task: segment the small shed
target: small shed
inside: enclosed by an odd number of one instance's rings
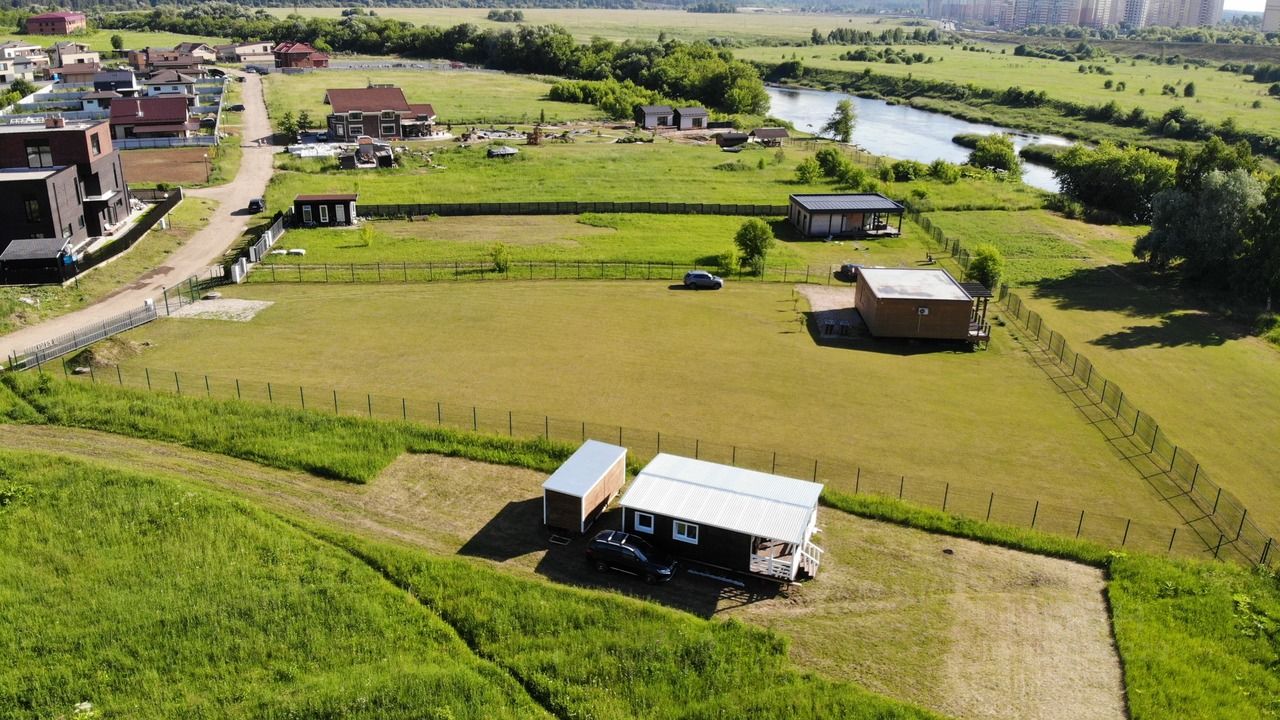
[[[674,116],[675,124],[678,130],[692,130],[705,129],[709,119],[709,113],[705,108],[699,107],[686,107],[674,109]]]
[[[783,127],[763,127],[753,130],[750,134],[751,139],[767,147],[777,147],[782,145],[783,141],[789,138],[789,133],[787,129]]]
[[[716,144],[722,148],[730,148],[739,147],[747,143],[749,138],[747,134],[734,131],[729,132],[720,132],[715,134]]]
[[[806,237],[852,236],[865,237],[886,236],[895,237],[901,234],[902,220],[905,210],[902,205],[878,193],[863,193],[859,194],[794,194],[790,196],[789,220]]]
[[[674,111],[672,107],[664,105],[638,105],[635,109],[635,120],[637,127],[645,129],[653,129],[660,127],[673,125]]]
[[[544,524],[552,528],[584,533],[607,506],[624,484],[626,471],[626,448],[593,440],[587,440],[543,483]]]
[[[707,565],[769,577],[776,580],[793,581],[802,576],[814,577],[821,561],[822,550],[811,541],[816,530],[818,501],[823,488],[821,484],[664,453],[656,456],[635,478],[621,501],[624,531],[638,534],[670,552]]]
[[[294,222],[303,227],[323,226],[324,227],[353,225],[356,220],[356,203],[358,198],[357,194],[321,194],[319,195],[302,195],[296,196],[293,204]]]
[[[855,295],[855,306],[871,334],[877,337],[900,338],[916,338],[977,341],[974,333],[981,330],[982,323],[976,318],[974,300],[964,287],[943,269],[913,268],[859,268]]]
[[[518,148],[512,146],[502,145],[491,145],[487,150],[487,158],[494,158],[507,159],[515,157],[519,152]]]

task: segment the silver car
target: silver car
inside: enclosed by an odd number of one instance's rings
[[[700,289],[704,288],[713,289],[721,289],[724,283],[723,279],[706,271],[695,270],[687,272],[684,276],[683,283],[686,288],[693,289]]]

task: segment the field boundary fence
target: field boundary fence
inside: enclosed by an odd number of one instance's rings
[[[166,317],[197,301],[207,289],[226,283],[226,271],[220,267],[212,267],[206,276],[193,276],[175,286],[166,288],[159,298],[145,300],[140,308],[121,313],[99,322],[87,324],[65,334],[12,354],[4,359],[10,372],[30,369],[43,369],[44,364],[98,342],[148,323],[162,316]]]
[[[1042,350],[1060,373],[1054,380],[1066,391],[1078,393],[1088,398],[1087,404],[1077,406],[1092,420],[1109,420],[1119,434],[1108,439],[1125,441],[1144,454],[1129,460],[1183,516],[1192,530],[1198,533],[1215,558],[1233,553],[1250,564],[1268,566],[1274,564],[1279,553],[1275,539],[1257,525],[1242,502],[1210,477],[1191,452],[1173,442],[1152,416],[1137,407],[1119,385],[1104,377],[1087,357],[1072,348],[1063,336],[1046,326],[1041,315],[1027,306],[1021,296],[1002,287],[1000,300],[1010,318]]]
[[[842,284],[850,280],[839,275],[838,265],[818,266],[770,266],[755,274],[745,269],[725,269],[714,265],[660,261],[586,261],[512,261],[501,270],[491,261],[449,261],[433,262],[331,263],[268,262],[260,264],[250,279],[257,282],[359,284],[395,283],[421,283],[457,281],[559,280],[662,280],[681,285],[685,271],[704,270],[715,273],[727,280],[759,283]]]
[[[574,215],[586,213],[688,214],[768,217],[787,216],[788,205],[659,202],[567,201],[547,201],[543,202],[485,202],[463,203],[387,204],[358,204],[357,215],[368,219],[403,218],[435,215],[445,217],[495,215]]]
[[[884,472],[861,467],[850,459],[807,456],[612,424],[552,417],[548,414],[498,409],[336,388],[216,376],[190,372],[116,365],[70,369],[63,363],[63,374],[70,380],[197,398],[254,402],[297,410],[421,424],[510,437],[539,438],[575,444],[591,439],[627,446],[632,458],[641,464],[664,452],[823,483],[832,491],[857,496],[870,495],[895,499],[963,517],[1093,541],[1104,546],[1186,557],[1207,558],[1213,555],[1198,538],[1179,527],[1164,526],[1041,500],[978,490],[960,483]]]

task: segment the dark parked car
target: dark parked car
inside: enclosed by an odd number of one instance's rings
[[[720,289],[723,287],[723,279],[705,271],[694,270],[686,273],[684,277],[683,283],[686,288],[697,289],[701,288]]]
[[[847,282],[857,282],[858,272],[862,265],[854,263],[845,263],[841,265],[838,275]]]
[[[245,106],[242,104],[233,104],[225,108],[229,111],[236,112],[242,112],[245,110]]]
[[[594,565],[597,570],[602,572],[612,569],[618,570],[642,577],[650,584],[669,581],[675,572],[676,564],[674,560],[639,537],[622,531],[606,530],[596,535],[586,547],[586,558]]]
[[[266,208],[264,198],[257,197],[259,198],[252,198],[248,204],[248,211],[255,213],[263,212]]]

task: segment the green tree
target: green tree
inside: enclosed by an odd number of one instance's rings
[[[9,87],[9,91],[16,94],[21,98],[36,92],[37,88],[34,84],[24,79],[20,78],[13,81]]]
[[[994,290],[1003,274],[1005,262],[1003,255],[994,245],[987,243],[982,243],[975,248],[966,271],[965,279],[980,283],[989,289]]]
[[[1247,288],[1248,294],[1265,299],[1267,312],[1272,312],[1274,298],[1280,291],[1280,173],[1270,177],[1264,190],[1264,199],[1251,219],[1247,235],[1242,268],[1244,275],[1236,284]]]
[[[309,114],[306,110],[301,110],[297,117],[296,126],[296,130],[299,134],[310,129],[313,121]]]
[[[801,184],[811,184],[816,182],[819,178],[821,174],[821,168],[816,160],[812,158],[806,158],[796,166],[795,173],[796,181]]]
[[[953,184],[959,181],[961,174],[960,168],[955,164],[942,159],[937,159],[930,164],[929,169],[930,176],[937,180],[946,184]]]
[[[757,218],[749,218],[744,222],[735,235],[734,241],[739,253],[741,266],[750,268],[754,274],[763,274],[767,253],[777,244],[772,230],[768,224]]]
[[[847,144],[851,141],[856,119],[856,114],[851,101],[847,99],[843,99],[838,102],[832,115],[825,125],[821,128],[820,132]]]
[[[292,111],[286,111],[281,117],[277,124],[278,131],[289,139],[296,138],[298,131],[298,123]]]
[[[361,227],[359,231],[359,235],[362,247],[372,247],[374,241],[375,235],[372,225],[366,222]]]
[[[1118,214],[1128,222],[1150,223],[1153,197],[1173,186],[1177,163],[1148,150],[1137,148],[1120,148],[1104,140],[1095,149],[1078,143],[1057,157],[1054,173],[1062,194],[1078,202]]]
[[[1182,274],[1188,278],[1224,287],[1239,276],[1239,263],[1245,256],[1256,212],[1265,200],[1262,185],[1245,170],[1238,168],[1230,171],[1213,170],[1200,179],[1198,187],[1190,189],[1177,187],[1161,192],[1154,198],[1151,230],[1135,242],[1134,255],[1158,266],[1166,266],[1176,261]]]
[[[493,266],[495,273],[506,273],[509,269],[512,261],[510,248],[506,243],[498,242],[493,245],[490,250],[490,256]]]
[[[124,38],[119,34],[113,34],[110,38],[110,43],[112,48],[117,51],[120,51],[124,49]]]
[[[992,168],[1004,171],[1014,175],[1019,175],[1021,171],[1021,164],[1013,144],[1011,137],[1005,134],[985,135],[979,139],[969,158],[969,164],[981,168]]]
[[[1183,89],[1183,93],[1184,97],[1190,98],[1195,96],[1196,92],[1195,82],[1188,82]]]

